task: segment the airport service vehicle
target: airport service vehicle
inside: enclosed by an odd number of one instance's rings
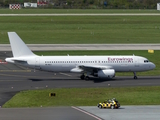
[[[98,108],[105,108],[118,109],[120,107],[120,103],[118,101],[118,99],[117,101],[114,97],[113,99],[109,99],[109,100],[102,102],[104,103],[100,103],[96,106],[98,106]]]
[[[124,55],[118,56],[39,56],[34,54],[26,45],[18,35],[14,32],[8,32],[9,39],[13,55],[13,57],[4,59],[7,61],[7,62],[20,65],[39,70],[51,72],[76,72],[81,74],[80,78],[83,79],[89,79],[89,76],[92,76],[100,78],[111,79],[115,76],[115,72],[133,72],[134,74],[134,79],[137,79],[136,72],[139,72],[151,70],[155,68],[155,64],[149,61],[147,58],[139,56],[122,56]]]

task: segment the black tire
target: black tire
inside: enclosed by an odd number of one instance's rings
[[[82,75],[80,77],[83,81],[85,77],[86,76]]]
[[[137,76],[134,76],[134,79],[137,79]]]
[[[102,109],[102,106],[100,105],[98,105],[98,108]]]

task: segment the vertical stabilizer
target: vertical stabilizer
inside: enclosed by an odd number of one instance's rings
[[[27,46],[18,35],[14,32],[8,32],[8,35],[11,47],[12,51],[14,57],[27,56],[34,56],[35,55]]]

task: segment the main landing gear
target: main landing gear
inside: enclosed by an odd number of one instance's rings
[[[136,75],[136,72],[132,72],[134,73],[134,79],[138,79]]]
[[[80,77],[82,80],[86,79],[84,80],[89,80],[89,76],[85,76],[83,73]]]

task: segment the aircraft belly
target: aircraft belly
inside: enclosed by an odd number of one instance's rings
[[[122,66],[114,66],[113,69],[115,69],[116,72],[127,72],[134,71],[134,67],[131,65],[125,65],[127,66],[123,65],[124,66],[120,65]]]
[[[58,72],[71,72],[69,71],[77,66],[73,65],[64,65],[56,64],[58,65],[46,64],[48,65],[43,65],[39,66],[41,67],[41,70],[49,71]]]
[[[117,72],[138,72],[146,70],[145,67],[140,67],[134,66],[130,65],[132,66],[126,66],[116,67],[115,70]]]
[[[62,65],[61,68],[62,73],[64,71],[70,72],[71,68],[72,69],[76,67],[73,65]]]

